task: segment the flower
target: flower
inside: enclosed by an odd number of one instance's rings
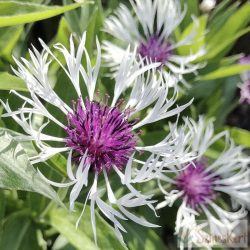
[[[241,78],[243,82],[240,87],[241,90],[240,95],[241,93],[240,102],[244,102],[250,104],[250,71],[246,71],[241,73]],[[239,63],[243,65],[246,64],[250,64],[250,54],[249,56],[243,57],[239,60]]]
[[[130,0],[134,13],[133,15],[128,8],[123,4],[120,5],[113,15],[112,15],[105,20],[104,30],[120,41],[121,46],[118,46],[109,41],[104,41],[103,46],[104,52],[105,50],[104,58],[108,66],[112,67],[115,72],[124,55],[126,47],[130,44],[132,49],[136,49],[138,57],[144,58],[147,62],[158,62],[165,66],[164,69],[168,69],[185,84],[187,84],[181,75],[194,72],[202,65],[192,64],[195,59],[204,53],[204,49],[203,48],[195,52],[190,51],[190,55],[178,55],[176,50],[180,47],[191,44],[195,42],[196,28],[192,29],[184,38],[177,42],[174,36],[174,31],[176,28],[182,21],[185,15],[185,11],[181,12],[181,6],[180,2],[171,0],[167,1],[163,0]]]
[[[201,11],[206,13],[211,11],[211,10],[215,8],[216,4],[216,0],[203,0],[200,5],[200,7]]]
[[[214,136],[213,122],[210,119],[207,123],[204,118],[200,117],[198,123],[191,119],[186,119],[186,128],[189,128],[187,133],[193,133],[193,138],[189,143],[191,151],[197,152],[197,158],[190,163],[185,165],[176,166],[176,170],[173,169],[174,176],[169,176],[163,173],[159,176],[159,186],[165,196],[165,200],[157,205],[157,209],[167,206],[172,206],[174,202],[179,198],[182,202],[177,212],[175,232],[183,239],[187,237],[190,239],[199,237],[199,231],[208,224],[212,235],[218,234],[227,230],[233,229],[240,219],[244,218],[247,213],[245,208],[250,205],[249,197],[250,195],[250,171],[248,167],[250,160],[244,156],[240,146],[235,146],[233,141],[231,140],[226,132],[222,132]],[[233,208],[241,207],[238,211],[230,212],[219,205],[219,199],[221,199],[221,193],[228,195],[231,199]],[[219,155],[211,154],[211,145],[224,138],[226,146],[223,152]],[[173,186],[170,192],[163,188],[162,182],[168,182]],[[208,223],[201,223],[197,220],[205,216]],[[184,242],[180,242],[181,249],[184,249]],[[195,231],[194,228],[199,229]],[[195,244],[198,242],[191,242]]]
[[[95,65],[92,67],[90,58],[85,48],[86,33],[84,33],[77,49],[71,35],[69,52],[62,44],[55,44],[56,56],[44,42],[40,40],[43,50],[40,54],[34,47],[29,51],[31,62],[22,57],[21,61],[15,59],[18,69],[13,69],[16,75],[24,80],[30,93],[30,98],[15,91],[11,92],[23,100],[24,104],[17,111],[12,111],[8,102],[1,102],[7,112],[1,117],[12,117],[25,131],[26,135],[17,136],[16,140],[33,141],[41,152],[30,158],[32,164],[42,162],[59,153],[68,153],[66,169],[69,183],[58,183],[48,179],[40,172],[41,177],[50,184],[57,187],[73,187],[69,195],[70,209],[74,210],[74,205],[82,189],[86,186],[88,192],[84,207],[90,199],[91,219],[95,241],[96,241],[95,210],[96,204],[101,212],[113,223],[118,238],[123,241],[121,231],[126,232],[119,220],[130,219],[144,226],[153,227],[157,226],[127,211],[131,208],[146,205],[154,211],[152,196],[143,194],[134,188],[133,184],[145,182],[154,178],[163,167],[163,164],[173,164],[177,161],[186,160],[177,154],[182,143],[181,138],[168,134],[164,140],[157,145],[139,146],[139,129],[143,126],[173,116],[177,115],[191,103],[173,108],[177,95],[176,89],[170,99],[168,98],[167,75],[155,74],[160,63],[143,65],[143,61],[138,62],[135,58],[137,53],[132,54],[127,50],[120,65],[115,81],[114,91],[112,102],[107,95],[106,101],[99,100],[95,95],[95,90],[101,63],[101,49],[97,39],[97,56]],[[74,88],[76,93],[72,108],[57,95],[50,85],[49,66],[52,61],[57,62],[63,70]],[[61,138],[46,134],[43,130],[50,122],[64,130],[65,136]],[[112,181],[108,180],[117,174],[123,189],[123,194],[118,197],[113,190]],[[37,115],[45,118],[49,121],[36,128],[32,122],[32,118]],[[55,106],[58,110],[55,116],[46,109],[45,103]],[[141,151],[148,152],[148,158],[144,161],[137,158]],[[87,92],[87,96],[83,96],[80,83],[80,79],[84,82]],[[68,117],[67,125],[55,117]],[[50,142],[61,143],[61,147],[49,146]],[[56,55],[61,52],[65,61],[61,62]],[[166,159],[161,165],[158,160],[163,154]],[[85,55],[86,69],[80,64]],[[142,118],[139,112],[150,108]],[[105,185],[98,186],[98,180],[104,180]],[[93,176],[93,182],[89,186],[89,175]],[[126,90],[126,101],[120,98]],[[77,222],[77,226],[83,214],[84,208]],[[104,194],[108,201],[105,201]]]

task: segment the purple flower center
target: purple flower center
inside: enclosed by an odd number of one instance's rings
[[[163,64],[166,62],[171,55],[171,53],[170,44],[166,42],[161,40],[159,37],[155,36],[151,36],[146,43],[143,42],[139,45],[137,53],[143,58],[145,58],[153,62],[159,62]]]
[[[214,196],[213,187],[213,182],[215,178],[212,178],[208,176],[212,173],[206,170],[204,162],[200,161],[196,161],[192,164],[189,164],[185,170],[180,173],[176,179],[176,181],[178,189],[184,192],[184,196],[186,199],[188,203],[192,208],[196,208],[199,205],[204,204],[211,200]]]
[[[120,169],[124,167],[135,148],[136,142],[136,138],[132,131],[132,124],[128,122],[125,114],[121,113],[117,107],[110,108],[105,104],[101,104],[97,102],[85,100],[84,104],[85,108],[83,108],[82,101],[80,98],[73,112],[68,114],[68,126],[66,130],[68,136],[66,146],[73,148],[73,159],[79,162],[87,150],[86,163],[90,163],[96,172],[100,173],[104,168],[109,171],[112,166],[114,165]]]

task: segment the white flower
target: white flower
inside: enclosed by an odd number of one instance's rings
[[[67,167],[68,183],[56,183],[39,174],[50,184],[59,187],[73,187],[70,193],[70,209],[74,210],[74,204],[83,188],[89,188],[84,207],[90,199],[91,213],[91,218],[95,241],[96,241],[95,206],[113,223],[118,238],[123,242],[122,233],[126,231],[119,221],[130,219],[144,226],[155,227],[152,223],[147,222],[144,218],[140,218],[128,211],[129,208],[146,205],[154,211],[152,196],[143,194],[134,188],[133,184],[146,182],[158,176],[164,165],[173,165],[177,161],[183,162],[188,156],[174,154],[182,151],[176,147],[181,147],[182,138],[170,133],[160,144],[143,147],[137,145],[139,135],[138,130],[143,126],[178,114],[190,104],[174,107],[177,96],[177,91],[168,99],[167,75],[154,74],[160,63],[143,65],[143,61],[137,62],[135,52],[131,54],[129,50],[125,52],[116,77],[113,96],[113,100],[99,101],[95,100],[95,89],[101,63],[101,49],[97,39],[97,56],[95,65],[92,67],[90,58],[85,48],[86,35],[84,32],[77,49],[71,35],[69,52],[62,44],[56,44],[54,47],[57,52],[61,52],[65,61],[61,62],[44,42],[40,40],[43,50],[40,54],[35,48],[29,51],[31,62],[21,57],[21,61],[15,59],[18,69],[13,69],[16,75],[24,80],[30,93],[30,98],[13,91],[11,92],[25,102],[17,111],[12,111],[8,103],[2,103],[7,112],[1,117],[11,117],[22,127],[26,134],[15,138],[19,140],[32,140],[40,150],[39,154],[29,158],[33,164],[45,161],[56,154],[68,152]],[[64,71],[69,80],[69,84],[73,85],[77,96],[72,108],[55,93],[51,86],[48,74],[51,61],[56,61]],[[59,138],[42,131],[49,123],[53,123],[65,131],[65,138]],[[123,194],[118,197],[109,179],[110,174],[117,174],[123,188]],[[51,114],[45,107],[45,102],[56,107],[61,116],[66,116],[69,124],[65,124]],[[47,121],[39,127],[33,125],[33,118],[38,116],[44,117]],[[149,152],[149,158],[144,162],[136,158],[141,151]],[[83,98],[80,81],[83,81],[87,90],[87,96]],[[143,118],[137,119],[139,112],[146,109],[150,108]],[[130,94],[125,102],[120,100],[125,91]],[[50,142],[61,143],[61,147],[49,146]],[[100,178],[104,180],[105,186],[97,185]],[[86,61],[86,70],[81,63],[84,56]],[[89,183],[90,169],[93,176],[93,182]],[[158,161],[161,156],[165,156],[165,161]],[[62,86],[66,92],[68,86]],[[77,226],[83,214],[83,211],[77,223]],[[107,196],[107,203],[103,195]]]
[[[185,15],[185,11],[181,12],[181,5],[179,1],[169,0],[130,0],[134,13],[131,13],[129,9],[123,4],[120,5],[113,15],[112,15],[105,21],[104,30],[119,40],[119,46],[112,42],[108,41],[104,41],[103,46],[105,53],[103,56],[108,66],[112,67],[115,72],[126,51],[126,47],[130,44],[132,50],[136,49],[138,56],[145,59],[146,61],[159,62],[163,65],[163,69],[172,72],[174,76],[181,80],[183,84],[188,85],[181,75],[195,72],[201,65],[191,63],[205,52],[203,48],[197,52],[190,51],[190,54],[186,56],[179,55],[176,53],[176,49],[182,46],[193,44],[195,42],[196,30],[196,25],[194,25],[195,28],[181,40],[177,42],[174,37],[174,31],[182,21]],[[194,24],[196,24],[196,20],[194,20]]]
[[[188,134],[193,134],[192,139],[189,143],[190,151],[197,152],[197,158],[190,163],[185,165],[177,165],[173,175],[169,176],[163,172],[159,177],[159,186],[165,196],[165,200],[157,205],[157,209],[167,206],[172,206],[177,199],[182,199],[182,204],[178,210],[177,215],[175,232],[180,238],[190,237],[197,240],[198,232],[206,233],[201,230],[205,225],[200,224],[198,220],[202,214],[206,216],[211,235],[222,235],[231,230],[238,224],[239,220],[245,217],[247,213],[245,208],[250,206],[250,171],[248,167],[250,159],[243,155],[241,146],[235,146],[233,141],[229,137],[227,132],[222,132],[214,136],[214,128],[211,120],[206,122],[204,118],[200,117],[198,123],[190,119],[186,119],[186,125],[185,130],[188,126]],[[231,213],[218,205],[218,197],[220,193],[223,193],[231,198],[233,208],[238,210]],[[213,152],[211,146],[219,140],[224,141],[226,146],[223,152],[219,155]],[[162,186],[161,182],[166,182],[171,183],[173,189],[168,193]],[[184,247],[184,242],[180,242],[182,250]],[[201,229],[195,231],[193,227]],[[210,249],[210,245],[205,246]]]
[[[216,0],[203,0],[201,4],[200,3],[200,8],[202,12],[209,12],[213,9],[215,8],[216,4]]]

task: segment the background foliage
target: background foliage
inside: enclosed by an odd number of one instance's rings
[[[126,247],[122,246],[116,238],[110,225],[97,213],[97,223],[98,247],[94,243],[91,229],[89,207],[85,212],[84,218],[78,230],[75,229],[75,222],[81,210],[81,204],[86,194],[82,194],[75,212],[70,214],[61,203],[61,199],[67,201],[67,190],[55,191],[37,175],[36,168],[31,165],[27,155],[35,154],[36,150],[31,143],[17,143],[12,137],[14,133],[23,132],[11,119],[0,120],[0,250],[43,250],[47,249],[58,250],[93,250],[128,249],[133,250],[176,249],[176,240],[173,235],[176,207],[160,210],[160,218],[150,218],[152,222],[157,223],[163,227],[156,230],[146,229],[129,222],[124,225],[128,232],[125,236]],[[249,54],[249,40],[250,2],[224,0],[219,3],[216,9],[209,14],[202,14],[199,9],[199,0],[183,0],[188,7],[185,19],[175,31],[176,39],[181,39],[193,26],[192,15],[197,16],[199,29],[197,36],[197,42],[189,46],[182,47],[178,50],[178,54],[187,54],[192,49],[197,50],[204,45],[208,52],[196,61],[207,63],[205,67],[199,70],[198,75],[188,75],[187,80],[191,84],[191,88],[182,93],[178,101],[181,104],[194,97],[194,104],[183,114],[196,118],[202,113],[209,117],[215,117],[216,130],[228,129],[237,143],[250,149],[250,109],[248,105],[239,103],[239,94],[240,72],[250,70],[250,65],[238,65],[238,59],[245,53]],[[87,29],[87,49],[94,59],[95,52],[94,41],[96,35],[101,40],[108,37],[102,30],[102,25],[105,17],[113,11],[121,1],[115,0],[107,0],[83,1],[79,3],[74,3],[70,0],[57,1],[43,0],[8,1],[0,1],[0,97],[4,102],[7,98],[18,107],[19,103],[9,93],[10,89],[18,90],[25,94],[27,90],[25,84],[13,74],[10,65],[15,65],[12,57],[27,57],[27,52],[31,43],[39,48],[38,37],[42,38],[49,44],[60,42],[67,46],[70,32],[80,35]],[[47,164],[38,164],[39,169],[55,179],[62,180],[66,175],[66,161],[62,154],[49,160]],[[73,90],[64,91],[67,79],[55,63],[50,73],[53,86],[62,98],[70,103],[73,98]],[[148,127],[143,132],[143,143],[164,138],[164,132],[160,129],[168,130],[167,120]],[[100,92],[112,90],[112,80],[105,76],[107,72],[107,68],[102,68],[102,76],[99,80],[98,85]],[[143,187],[145,193],[153,189],[157,197],[159,191],[154,183],[150,183]],[[50,131],[56,136],[60,136],[64,132],[51,127]],[[213,151],[219,150],[224,145],[216,145]],[[144,210],[139,210],[138,213],[148,217]],[[0,105],[0,116],[3,110]],[[53,114],[53,109],[48,107]],[[123,1],[126,5],[129,1]]]

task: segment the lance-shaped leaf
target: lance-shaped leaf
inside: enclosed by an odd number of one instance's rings
[[[23,80],[19,78],[6,72],[0,72],[0,90],[9,90],[24,91],[28,91],[28,90]]]
[[[8,189],[21,190],[39,193],[51,199],[60,204],[62,204],[58,196],[51,186],[50,186],[42,179],[38,173],[31,164],[25,151],[21,145],[16,141],[2,128],[0,131],[0,184],[0,188]]]
[[[94,242],[91,223],[90,207],[87,205],[80,223],[77,229],[75,225],[80,215],[83,208],[82,204],[76,203],[75,211],[70,213],[66,210],[62,208],[56,208],[50,211],[49,216],[49,222],[53,228],[54,228],[62,235],[78,250],[109,250],[113,249],[118,250],[128,250],[126,246],[121,245],[121,244],[117,238],[114,231],[110,225],[96,212],[97,234],[97,246]]]
[[[81,2],[63,6],[49,6],[38,4],[24,2],[10,1],[0,1],[0,27],[12,26],[15,25],[29,23],[49,18],[59,15],[71,10],[75,9],[79,7],[84,4],[88,2],[83,0]]]

